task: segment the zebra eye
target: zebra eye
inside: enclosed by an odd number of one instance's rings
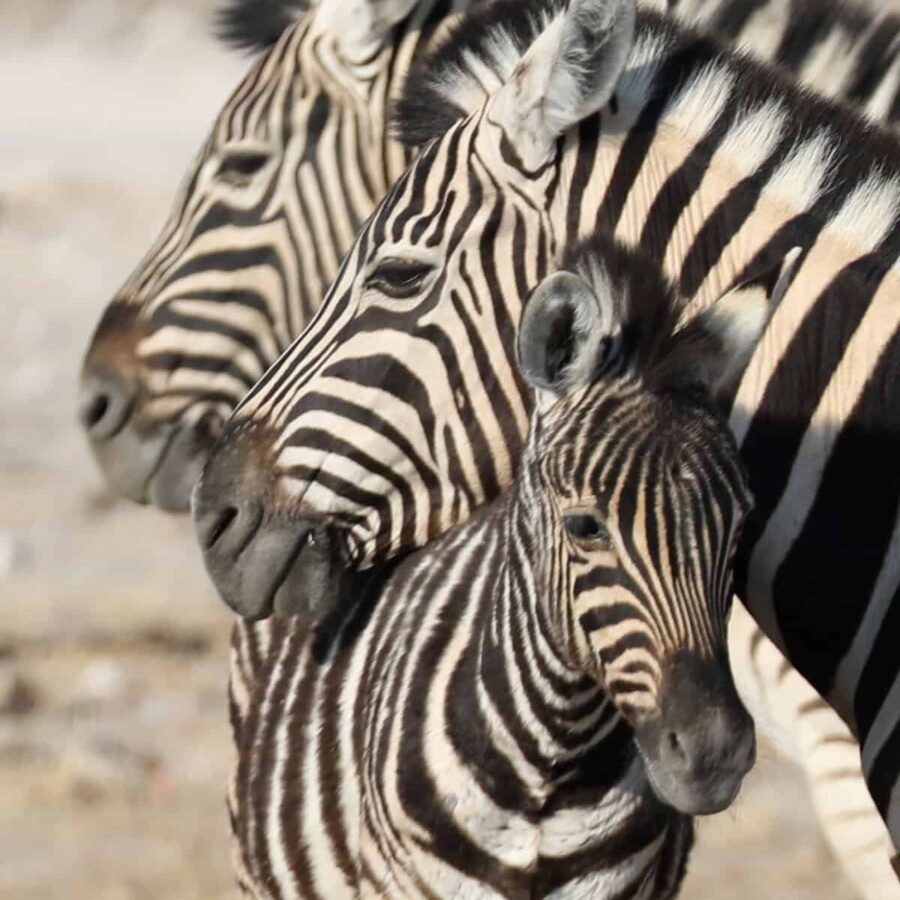
[[[367,278],[366,286],[394,299],[406,299],[415,296],[433,270],[432,265],[423,261],[397,258],[386,258],[379,263],[377,267]]]
[[[611,546],[611,538],[606,528],[597,516],[591,513],[578,512],[564,515],[564,526],[568,534],[578,543],[596,547],[602,545]]]
[[[218,178],[228,184],[239,187],[246,186],[252,178],[256,174],[269,162],[269,155],[263,152],[241,151],[228,153],[221,162],[217,174]]]

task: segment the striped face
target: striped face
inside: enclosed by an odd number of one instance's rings
[[[654,787],[661,798],[687,813],[710,813],[730,805],[754,759],[753,726],[736,694],[727,658],[726,625],[732,597],[731,564],[743,518],[749,508],[747,489],[734,445],[721,418],[696,402],[648,392],[637,380],[595,387],[560,403],[535,423],[524,466],[538,469],[533,507],[547,522],[540,540],[559,548],[560,591],[585,668],[594,673],[623,718],[631,724]]]
[[[750,508],[748,488],[735,444],[723,417],[714,410],[711,390],[722,388],[733,358],[750,353],[768,317],[767,301],[760,305],[757,325],[738,337],[730,327],[732,309],[753,307],[753,292],[743,289],[723,298],[701,324],[673,331],[677,307],[667,287],[640,258],[611,245],[587,250],[569,271],[554,274],[541,283],[526,303],[518,335],[519,364],[526,381],[538,391],[537,406],[513,496],[515,560],[537,559],[524,583],[548,594],[560,646],[571,646],[576,666],[596,676],[621,716],[632,726],[657,794],[683,812],[715,812],[731,803],[754,758],[753,725],[736,694],[727,658],[727,620],[732,600],[732,562],[742,524]]]
[[[726,626],[732,598],[731,563],[743,520],[750,507],[748,490],[736,450],[722,419],[696,400],[649,393],[637,380],[592,388],[586,394],[558,404],[539,424],[540,445],[533,454],[539,459],[542,487],[552,498],[555,523],[570,560],[573,608],[602,671],[602,680],[629,721],[635,724],[659,714],[665,677],[679,653],[713,660],[724,655]]]
[[[407,161],[407,152],[387,135],[387,110],[423,33],[428,33],[450,7],[434,2],[372,0],[359,5],[351,28],[346,21],[346,7],[338,0],[319,0],[297,19],[259,59],[223,109],[180,192],[161,236],[105,312],[87,354],[82,375],[82,419],[101,467],[116,489],[131,499],[184,510],[212,442],[241,397],[304,326],[323,295],[358,228]],[[417,8],[405,26],[392,26],[413,7]],[[248,22],[264,14],[248,11]]]
[[[522,298],[547,269],[552,242],[547,213],[556,177],[555,167],[527,175],[499,153],[499,143],[480,140],[491,124],[476,118],[454,126],[445,139],[426,148],[362,231],[320,311],[304,333],[242,403],[195,492],[194,512],[208,567],[223,598],[249,616],[266,615],[273,607],[287,612],[297,591],[292,575],[306,567],[306,535],[317,530],[316,545],[335,563],[361,565],[428,542],[509,484],[528,421],[528,399],[513,361],[514,333]]]

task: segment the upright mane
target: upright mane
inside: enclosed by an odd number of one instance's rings
[[[415,63],[408,74],[403,97],[396,105],[393,122],[395,133],[406,146],[417,147],[446,131],[452,124],[470,113],[507,79],[521,56],[554,18],[564,12],[567,6],[566,0],[497,0],[472,7],[447,33],[439,45]],[[488,71],[496,78],[492,83],[488,79]]]
[[[829,226],[858,238],[866,220],[864,198],[882,200],[882,206],[900,202],[900,166],[894,137],[850,108],[799,85],[777,67],[758,62],[745,53],[728,50],[714,38],[691,30],[651,10],[639,10],[634,47],[614,94],[619,106],[641,110],[648,129],[654,127],[650,118],[668,117],[698,138],[727,134],[727,150],[739,167],[760,140],[770,140],[779,160],[809,157],[818,168],[814,195],[806,204],[811,219],[828,222],[854,189],[860,192],[859,215],[846,216]],[[532,45],[545,26],[566,9],[565,0],[530,0],[523,11],[523,0],[497,0],[469,11],[439,46],[419,60],[412,70],[394,116],[394,131],[407,146],[421,147],[479,108],[508,79],[525,50]],[[768,185],[769,192],[790,205],[806,186],[795,180],[776,179]],[[884,257],[893,263],[890,247]]]
[[[287,28],[297,20],[309,7],[309,0],[227,0],[215,16],[215,30],[218,37],[226,43],[236,48],[255,52],[269,49]]]

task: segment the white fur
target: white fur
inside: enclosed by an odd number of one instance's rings
[[[663,120],[667,126],[675,127],[685,136],[698,141],[704,137],[715,123],[729,99],[735,83],[735,76],[718,62],[712,62],[692,76],[688,82],[671,100],[663,116]]]
[[[778,279],[770,296],[761,287],[739,288],[727,294],[699,317],[705,329],[716,335],[722,348],[718,358],[710,361],[712,365],[708,373],[711,387],[714,391],[729,383],[743,370],[759,342],[772,314],[789,286],[794,275],[801,252],[799,248],[794,248],[785,256]]]
[[[834,158],[835,150],[828,134],[823,130],[797,146],[773,174],[765,190],[766,196],[779,200],[791,208],[795,214],[807,211],[817,200],[827,185]]]
[[[862,252],[872,252],[894,227],[900,208],[900,178],[888,179],[875,172],[855,188],[828,224],[827,229],[838,233],[858,246]]]
[[[557,139],[586,116],[601,109],[610,99],[625,63],[633,38],[635,11],[634,0],[575,0],[568,10],[552,22],[536,40],[518,65],[512,77],[496,96],[492,109],[490,119],[503,128],[516,149],[525,167],[534,170],[550,159]],[[598,71],[591,80],[591,86],[585,89],[580,82],[588,57],[602,50]],[[586,40],[585,30],[591,35]]]
[[[393,27],[411,13],[420,0],[322,0],[316,14],[316,27],[334,36],[348,60],[367,58],[381,45]]]

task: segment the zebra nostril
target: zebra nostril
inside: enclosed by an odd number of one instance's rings
[[[688,755],[676,731],[668,731],[665,736],[665,740],[667,744],[669,753],[674,760],[682,764],[688,763]]]
[[[83,426],[89,431],[94,429],[102,420],[109,409],[110,404],[108,396],[101,394],[97,394],[86,401],[83,405],[80,411],[80,418]]]
[[[93,441],[105,442],[115,437],[125,426],[132,417],[135,409],[135,387],[130,380],[111,376],[104,373],[96,373],[83,378],[79,416],[80,422]]]
[[[204,549],[208,550],[214,547],[215,545],[227,531],[238,515],[238,509],[233,506],[226,506],[214,520],[204,543]]]

